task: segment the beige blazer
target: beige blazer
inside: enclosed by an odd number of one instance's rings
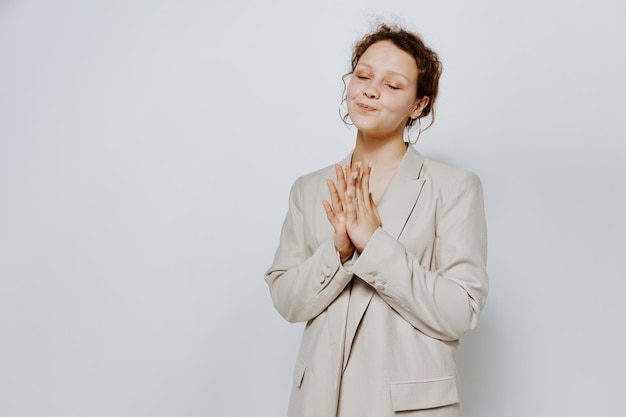
[[[384,193],[378,206],[383,225],[375,232],[363,252],[341,265],[333,244],[333,229],[326,217],[321,201],[329,198],[325,179],[335,179],[334,167],[330,166],[297,179],[291,190],[288,209],[274,261],[265,276],[276,309],[289,322],[306,322],[295,370],[289,412],[289,417],[387,417],[401,411],[403,416],[461,416],[455,356],[459,338],[476,325],[487,295],[486,251],[487,241],[482,189],[479,179],[475,174],[425,159],[410,145],[399,167]],[[350,155],[341,164],[350,163]]]

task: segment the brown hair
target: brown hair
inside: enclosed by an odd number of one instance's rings
[[[425,44],[420,36],[397,26],[390,26],[386,24],[380,24],[376,30],[366,35],[354,45],[351,63],[351,70],[342,77],[344,84],[344,91],[342,103],[346,100],[346,86],[345,82],[346,78],[352,75],[361,57],[370,46],[379,41],[390,41],[396,46],[410,55],[415,59],[418,71],[418,78],[416,95],[419,99],[427,95],[430,100],[422,111],[420,118],[431,114],[431,122],[427,128],[434,124],[435,114],[434,106],[438,93],[438,85],[442,70],[442,65],[437,54]],[[413,126],[414,119],[408,118],[406,126]]]

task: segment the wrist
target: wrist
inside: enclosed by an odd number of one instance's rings
[[[349,247],[351,248],[347,248],[341,249],[335,248],[341,263],[342,264],[349,260],[353,255],[355,251],[356,250],[354,246]]]

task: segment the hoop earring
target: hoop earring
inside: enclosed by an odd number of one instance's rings
[[[416,140],[411,140],[410,135],[410,126],[407,126],[407,135],[409,143],[410,143],[413,145],[415,145],[417,143],[422,132],[423,131],[421,127],[421,117],[419,117],[417,118],[418,124],[418,133],[415,139]]]
[[[345,115],[342,115],[342,107],[340,103],[339,111],[338,109],[339,115],[343,123],[348,126],[353,126],[353,124],[352,122],[348,122],[350,116],[348,112],[346,111]]]

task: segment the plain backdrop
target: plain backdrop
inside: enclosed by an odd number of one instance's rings
[[[626,5],[618,0],[578,1],[334,1],[66,0],[52,1],[0,0],[0,417],[285,416],[302,324],[287,324],[274,309],[263,276],[274,255],[291,185],[298,176],[343,159],[352,148],[355,132],[340,122],[341,75],[347,71],[352,45],[380,19],[400,23],[421,34],[445,62],[436,124],[421,137],[417,148],[428,157],[477,172],[484,184],[489,232],[490,295],[478,328],[462,339],[458,357],[463,405],[468,417],[626,416],[626,328],[625,215]]]

